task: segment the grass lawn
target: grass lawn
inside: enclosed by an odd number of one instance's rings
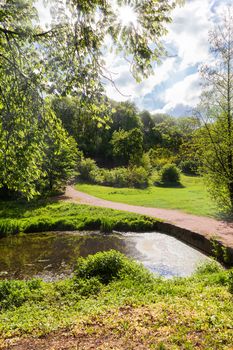
[[[116,188],[104,186],[85,184],[77,184],[76,189],[87,193],[97,197],[116,202],[120,202],[133,205],[162,208],[179,209],[185,212],[203,216],[217,216],[217,209],[208,194],[203,182],[202,178],[182,175],[181,180],[183,187],[177,187],[169,188],[152,186],[146,189],[122,188]]]

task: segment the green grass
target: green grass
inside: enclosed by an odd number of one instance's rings
[[[0,237],[6,236],[9,234],[16,234],[20,232],[28,233],[37,232],[56,231],[93,230],[100,230],[103,232],[110,232],[114,229],[119,231],[124,230],[143,231],[155,229],[156,220],[145,216],[105,208],[101,208],[64,202],[34,201],[36,202],[0,202]]]
[[[181,180],[182,187],[164,187],[152,186],[146,189],[122,188],[117,188],[86,184],[77,184],[76,189],[101,198],[112,201],[126,203],[126,204],[150,207],[174,209],[178,209],[188,213],[204,216],[217,216],[217,210],[214,204],[210,199],[201,177],[194,177],[182,175]]]
[[[35,280],[27,281],[5,281],[0,283],[0,347],[6,345],[5,339],[12,337],[20,337],[31,336],[31,345],[37,339],[50,332],[57,331],[54,335],[59,342],[59,333],[66,332],[66,340],[73,339],[75,346],[69,348],[89,348],[88,345],[107,338],[107,342],[113,342],[112,347],[100,347],[112,349],[122,348],[119,343],[128,344],[127,350],[139,348],[148,349],[230,349],[233,339],[232,326],[233,315],[232,300],[233,271],[225,271],[216,266],[201,268],[198,273],[188,278],[179,278],[168,280],[153,276],[143,267],[114,251],[110,251],[79,260],[73,278],[57,282],[47,283]],[[48,344],[43,348],[51,348]]]

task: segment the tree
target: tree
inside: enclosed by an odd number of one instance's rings
[[[128,101],[124,102],[112,102],[113,109],[113,113],[111,115],[112,123],[111,128],[112,132],[117,131],[121,129],[127,131],[128,131],[135,128],[139,128],[141,127],[141,123],[136,106],[135,105],[135,104]]]
[[[166,31],[166,24],[171,21],[170,12],[179,0],[149,1],[131,1],[130,3],[138,17],[138,25],[124,26],[114,10],[113,2],[109,0],[72,0],[68,1],[58,0],[47,0],[52,17],[50,28],[43,30],[40,25],[34,0],[4,0],[0,6],[0,147],[0,187],[6,191],[14,191],[19,192],[28,198],[38,194],[37,185],[43,177],[43,163],[47,148],[45,136],[53,123],[47,110],[45,99],[50,94],[63,96],[70,95],[77,95],[80,99],[80,104],[85,105],[95,118],[99,118],[99,123],[105,115],[95,107],[104,99],[103,79],[111,80],[110,75],[105,68],[104,58],[107,49],[105,43],[106,36],[111,37],[112,48],[131,60],[132,73],[137,80],[148,75],[152,70],[152,61],[157,60],[164,52],[160,39]],[[117,0],[118,5],[128,4],[128,1]]]
[[[117,0],[116,3],[110,0],[72,0],[68,1],[56,0],[47,0],[48,8],[52,16],[52,21],[48,30],[43,30],[40,26],[34,0],[9,0],[3,2],[0,8],[0,52],[3,62],[8,61],[13,70],[19,68],[17,63],[13,60],[9,60],[7,53],[20,45],[20,55],[26,57],[30,50],[34,50],[33,55],[26,58],[32,63],[31,72],[40,79],[40,87],[44,90],[58,94],[66,95],[70,93],[76,94],[93,101],[94,96],[98,99],[103,91],[103,79],[111,79],[105,67],[104,59],[107,50],[111,48],[131,60],[130,65],[133,74],[137,80],[152,73],[152,62],[158,59],[165,53],[160,39],[167,32],[166,24],[171,21],[170,13],[180,0],[147,1],[143,0],[139,2],[135,0],[127,1]],[[115,8],[116,4],[120,6],[130,6],[137,17],[137,25],[130,23],[124,26]],[[109,39],[107,48],[105,44],[106,35]]]
[[[44,138],[44,150],[43,155],[42,168],[43,174],[38,185],[40,192],[48,192],[50,193],[62,190],[70,179],[76,174],[75,170],[77,169],[77,163],[81,161],[81,154],[77,148],[77,144],[74,139],[70,136],[68,136],[67,132],[62,128],[61,121],[58,119],[56,117],[50,109],[50,120],[49,127]]]
[[[98,153],[102,140],[106,125],[108,125],[103,119],[100,124],[99,118],[95,118],[89,109],[86,105],[81,103],[78,97],[70,97],[59,97],[53,98],[52,103],[53,110],[55,111],[56,115],[62,122],[63,126],[68,132],[70,136],[74,137],[80,149],[86,157],[90,157],[95,158]],[[98,114],[100,115],[111,114],[111,111],[106,111],[108,104],[101,103],[95,106],[95,110],[98,110]],[[91,107],[94,109],[94,106]]]
[[[232,106],[233,92],[233,68],[232,64],[233,56],[233,22],[232,9],[228,8],[221,20],[214,30],[211,31],[209,36],[210,48],[214,60],[208,65],[202,66],[201,73],[203,80],[203,91],[200,104],[197,113],[202,122],[202,126],[197,134],[197,143],[199,147],[199,153],[202,164],[202,172],[204,175],[211,193],[218,203],[223,207],[233,209],[233,114]]]
[[[161,134],[155,127],[155,123],[151,115],[148,111],[144,111],[140,113],[140,117],[142,122],[143,140],[144,146],[144,150],[147,151],[160,143],[161,143],[162,139]]]
[[[129,131],[121,130],[114,132],[112,138],[111,143],[113,147],[113,153],[115,161],[119,163],[116,165],[139,165],[142,157],[143,151],[143,137],[142,133],[140,129],[135,128]]]
[[[113,150],[110,142],[114,131],[124,130],[129,131],[135,128],[141,128],[141,122],[136,108],[134,104],[129,102],[122,102],[108,101],[106,97],[106,103],[97,104],[95,108],[104,114],[108,114],[108,119],[104,124],[104,120],[100,125],[98,118],[94,118],[92,114],[85,105],[81,105],[79,97],[57,97],[52,100],[53,108],[56,114],[62,121],[63,125],[70,135],[74,137],[78,144],[80,150],[83,151],[85,157],[90,157],[95,159],[98,163],[102,165],[104,164],[111,165],[113,161]]]

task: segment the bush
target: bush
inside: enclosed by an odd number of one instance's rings
[[[198,173],[198,166],[197,162],[196,162],[192,160],[185,160],[180,162],[179,167],[183,173],[187,174],[188,175],[197,175]]]
[[[89,174],[89,180],[91,183],[100,184],[100,185],[104,184],[104,171],[96,166],[96,169],[91,170]]]
[[[149,155],[148,153],[144,153],[142,156],[140,164],[144,169],[148,171],[148,173],[151,173],[152,171],[152,167]]]
[[[178,168],[173,164],[167,164],[161,169],[160,176],[160,182],[163,184],[176,184],[180,183],[180,173]]]
[[[126,263],[126,257],[122,254],[114,250],[111,250],[107,252],[99,252],[94,255],[90,255],[86,258],[78,258],[77,263],[75,270],[75,274],[76,278],[86,279],[90,279],[96,276],[102,283],[107,284],[115,278],[120,277],[120,272]]]
[[[147,171],[142,167],[134,167],[128,170],[129,183],[130,187],[143,188],[147,187],[149,182],[149,176]]]
[[[102,284],[101,283],[98,278],[94,277],[93,277],[89,279],[75,279],[74,282],[74,286],[75,292],[79,294],[81,296],[87,297],[91,295],[95,295],[95,296],[100,292]]]
[[[85,180],[90,181],[91,179],[90,175],[91,171],[96,171],[98,168],[95,161],[93,159],[89,158],[83,158],[80,163],[78,167],[79,175],[82,180]]]
[[[149,180],[149,173],[145,168],[141,166],[137,167],[135,166],[128,168],[123,167],[111,169],[111,170],[100,168],[97,166],[94,160],[88,158],[82,161],[79,169],[80,173],[80,178],[95,184],[116,187],[129,187],[144,188],[148,186]]]
[[[140,264],[131,260],[121,253],[114,250],[109,251],[96,253],[95,255],[90,255],[86,258],[79,258],[75,270],[75,275],[74,279],[75,283],[79,286],[85,286],[88,291],[89,284],[84,281],[89,280],[98,290],[99,286],[97,282],[96,284],[96,279],[104,284],[108,284],[114,280],[125,279],[129,279],[140,282],[151,282],[154,278],[152,273],[151,273],[144,267]]]
[[[196,274],[203,275],[208,274],[212,274],[221,272],[223,269],[221,265],[216,261],[212,261],[210,262],[204,263],[198,266],[196,270]]]
[[[155,147],[157,148],[151,148],[148,153],[150,160],[151,166],[158,171],[160,171],[165,165],[170,164],[176,163],[177,159],[177,158],[169,149],[165,148]]]
[[[105,170],[104,173],[105,178],[104,180],[104,184],[108,186],[119,187],[127,187],[129,183],[128,174],[128,169],[123,167],[119,168],[117,168],[110,170]]]

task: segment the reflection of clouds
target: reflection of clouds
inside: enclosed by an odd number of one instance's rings
[[[191,275],[194,271],[198,263],[206,261],[208,257],[196,250],[182,242],[173,237],[163,234],[155,232],[147,233],[141,234],[141,237],[134,237],[135,245],[136,250],[141,254],[139,260],[147,267],[153,272],[158,273],[166,277],[179,276],[184,276]]]
[[[29,278],[36,276],[47,280],[58,279],[71,274],[76,263],[77,258],[81,256],[85,257],[90,254],[94,254],[99,251],[106,251],[112,249],[117,250],[121,252],[143,264],[154,273],[159,274],[166,277],[191,275],[199,261],[205,261],[208,257],[172,237],[159,233],[153,232],[151,233],[130,233],[110,235],[91,234],[68,233],[28,234],[23,237],[9,237],[1,239],[0,250],[0,269],[3,273],[0,277],[4,278],[6,271],[8,277],[21,278]]]

